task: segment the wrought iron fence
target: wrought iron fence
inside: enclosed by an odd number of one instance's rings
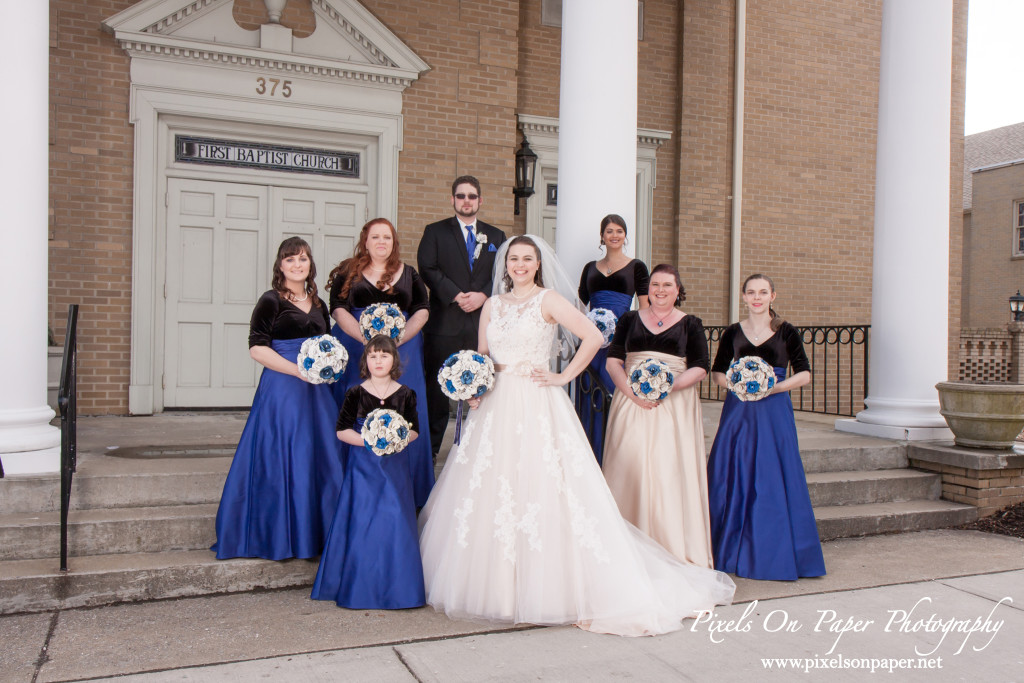
[[[869,335],[871,325],[827,325],[797,327],[812,368],[812,382],[791,393],[795,409],[810,412],[838,415],[853,416],[863,408],[863,400],[868,394]],[[700,398],[710,400],[724,400],[727,391],[710,382],[710,376],[700,384]],[[715,356],[725,326],[707,326],[705,330],[711,358]]]
[[[72,479],[77,467],[77,328],[79,304],[70,304],[68,313],[60,382],[58,393],[58,405],[61,416],[61,481],[60,542],[60,570],[67,572],[68,522]]]

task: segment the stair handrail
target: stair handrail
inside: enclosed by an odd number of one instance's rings
[[[79,304],[69,304],[65,340],[57,402],[61,418],[61,450],[60,571],[67,571],[68,524],[72,479],[77,466],[77,328]]]

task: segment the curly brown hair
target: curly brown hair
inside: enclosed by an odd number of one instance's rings
[[[302,238],[296,236],[285,239],[279,247],[276,259],[273,266],[272,287],[281,297],[293,302],[296,298],[287,288],[285,284],[286,279],[280,266],[285,258],[303,253],[309,257],[310,267],[305,283],[305,292],[313,298],[313,304],[319,306],[320,299],[317,295],[318,290],[315,281],[316,269],[312,254],[310,245]]]
[[[371,376],[368,368],[367,357],[372,351],[381,351],[391,355],[393,359],[393,364],[390,373],[390,378],[395,381],[399,380],[402,374],[402,368],[396,342],[386,335],[376,335],[369,340],[365,346],[359,362],[359,370],[360,378],[367,379]]]
[[[340,277],[344,279],[339,295],[341,299],[347,298],[351,288],[363,271],[370,267],[372,259],[366,245],[370,229],[375,225],[381,224],[386,225],[390,229],[393,241],[393,247],[386,263],[384,272],[376,283],[377,288],[393,294],[393,277],[401,265],[399,243],[397,231],[393,224],[385,218],[373,218],[362,227],[352,258],[341,261],[329,274],[327,288],[331,290],[336,279]]]
[[[535,242],[528,235],[521,235],[513,238],[508,244],[508,250],[505,251],[506,264],[504,264],[504,273],[502,277],[502,281],[507,292],[511,292],[513,288],[513,282],[508,272],[507,265],[508,251],[514,246],[524,244],[531,246],[535,252],[538,264],[538,269],[535,274],[534,279],[534,283],[538,286],[543,287],[543,264],[541,260],[541,253]]]

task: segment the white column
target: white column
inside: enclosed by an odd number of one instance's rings
[[[0,205],[4,210],[0,223],[0,243],[4,244],[8,290],[0,299],[0,320],[4,321],[0,339],[0,454],[6,474],[51,472],[59,470],[59,429],[48,425],[54,414],[46,402],[48,249],[48,118],[49,2],[20,2],[8,4],[0,29],[0,60],[5,91],[14,94],[0,110],[0,129],[5,132],[5,152],[0,158]]]
[[[953,0],[884,0],[882,13],[871,330],[870,343],[869,396],[856,420],[837,421],[837,429],[893,438],[916,439],[948,438],[949,433],[941,416],[935,384],[947,378],[951,80]]]
[[[606,214],[615,213],[625,218],[629,229],[628,253],[633,253],[636,238],[637,70],[638,7],[637,0],[563,0],[558,159],[558,193],[556,249],[569,277],[577,277],[586,263],[599,257],[600,221]]]

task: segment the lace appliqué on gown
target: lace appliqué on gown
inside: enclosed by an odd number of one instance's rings
[[[420,518],[420,541],[428,603],[454,617],[545,624],[575,623],[590,630],[628,635],[661,633],[681,628],[681,618],[695,616],[695,611],[730,602],[735,587],[726,575],[682,564],[621,518],[567,395],[562,387],[537,387],[530,378],[532,368],[550,366],[557,326],[545,321],[541,309],[544,291],[521,305],[491,298],[491,318],[486,329],[489,352],[500,367],[494,387],[467,419],[460,445],[453,450]]]

